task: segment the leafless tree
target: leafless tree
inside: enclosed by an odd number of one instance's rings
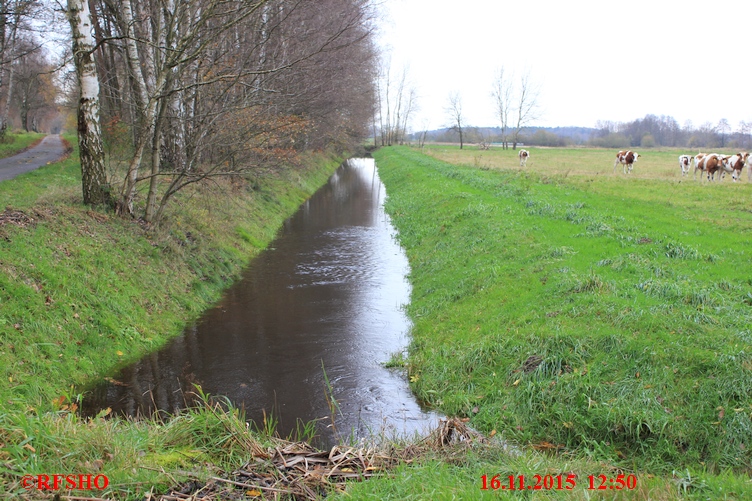
[[[741,136],[742,144],[743,148],[748,148],[750,143],[750,135],[752,131],[752,122],[748,122],[743,120],[739,122],[737,132]]]
[[[449,125],[450,129],[455,131],[459,134],[460,144],[460,149],[462,149],[464,144],[463,137],[464,118],[462,110],[462,101],[459,92],[455,91],[449,94],[447,105],[445,109],[449,119]]]
[[[496,114],[501,126],[501,136],[503,150],[508,148],[507,132],[509,125],[509,118],[513,103],[512,102],[513,90],[512,79],[506,75],[504,67],[500,67],[496,72],[492,87],[492,96],[494,101]]]
[[[57,96],[58,90],[53,77],[54,69],[52,65],[46,58],[43,52],[39,50],[25,50],[26,47],[20,46],[24,56],[18,59],[18,67],[14,74],[14,83],[13,104],[18,113],[22,128],[27,131],[39,132],[42,124],[50,116],[56,113],[57,107],[55,103]]]
[[[726,139],[728,135],[732,129],[727,119],[723,118],[719,120],[716,129],[720,139],[720,147],[726,147]]]
[[[530,72],[526,72],[520,77],[518,90],[515,101],[516,103],[514,112],[515,118],[515,123],[512,136],[513,148],[515,150],[519,139],[519,135],[522,128],[528,125],[539,117],[538,99],[540,92],[539,87],[533,83],[530,76]]]
[[[159,220],[169,200],[184,187],[220,176],[241,176],[248,171],[290,160],[296,151],[328,147],[343,148],[367,134],[366,126],[373,118],[373,48],[370,4],[365,0],[94,0],[99,37],[97,55],[103,66],[99,73],[107,99],[108,123],[125,120],[133,132],[133,143],[116,202],[118,212],[137,216],[134,202],[142,191],[136,188],[143,183],[148,185],[142,218],[151,222]]]
[[[595,124],[595,129],[597,129],[597,135],[600,137],[604,137],[610,134],[616,133],[618,129],[618,123],[613,121],[607,120],[597,120]]]
[[[392,76],[391,61],[387,58],[382,64],[378,83],[379,97],[380,132],[382,145],[402,144],[409,128],[410,120],[417,108],[417,91],[415,87],[409,80],[409,68],[404,66],[401,73],[394,82]]]
[[[0,0],[0,88],[4,102],[0,112],[0,138],[4,135],[8,124],[10,105],[13,99],[13,88],[16,81],[14,77],[16,69],[20,67],[19,59],[39,49],[39,43],[31,36],[30,21],[39,11],[40,5],[39,0]]]

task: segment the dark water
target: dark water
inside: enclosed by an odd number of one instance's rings
[[[300,422],[316,421],[321,444],[330,445],[340,438],[369,436],[370,432],[402,435],[420,432],[436,424],[438,415],[423,412],[410,392],[404,375],[385,368],[381,365],[406,346],[409,323],[400,307],[409,301],[408,264],[403,251],[393,239],[394,230],[382,207],[385,193],[372,159],[353,159],[338,169],[326,184],[287,221],[277,239],[251,263],[242,280],[228,290],[220,304],[163,350],[149,355],[85,397],[85,413],[92,414],[106,407],[125,415],[152,414],[156,408],[172,413],[184,407],[195,382],[211,395],[223,395],[246,410],[248,417],[260,425],[265,412],[278,420],[278,432],[285,437]],[[337,402],[333,409],[330,396]]]

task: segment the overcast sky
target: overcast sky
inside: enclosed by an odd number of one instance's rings
[[[696,126],[726,118],[735,130],[741,120],[752,121],[752,72],[749,22],[752,17],[752,3],[748,0],[713,0],[706,2],[651,0],[632,0],[624,2],[577,0],[384,0],[381,41],[391,55],[393,72],[406,66],[420,97],[420,109],[412,121],[414,130],[448,125],[445,109],[450,92],[459,91],[468,125],[497,126],[490,94],[494,72],[501,66],[520,77],[527,70],[540,87],[539,102],[542,114],[536,126],[593,126],[597,120],[628,121],[650,114],[673,116],[682,126],[688,119]]]

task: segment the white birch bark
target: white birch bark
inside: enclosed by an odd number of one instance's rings
[[[155,117],[155,126],[152,149],[151,177],[144,218],[148,222],[154,222],[157,208],[157,195],[159,184],[159,176],[161,157],[161,141],[168,104],[164,101],[167,97],[161,97],[160,101],[159,112]],[[160,47],[168,47],[171,53],[176,49],[176,41],[180,35],[180,28],[179,21],[184,13],[185,2],[181,2],[177,6],[174,0],[166,0],[164,5],[165,9],[161,18],[158,30],[158,39]],[[164,80],[165,84],[162,90],[172,90],[176,77],[176,67],[170,67],[166,60],[169,56],[165,55],[160,68],[159,81]]]
[[[68,17],[72,31],[72,47],[80,91],[78,111],[78,137],[82,175],[82,187],[84,203],[94,205],[110,202],[104,164],[104,154],[99,116],[99,84],[93,51],[95,47],[91,17],[87,0],[68,0]]]
[[[136,146],[134,153],[130,160],[128,170],[121,192],[118,212],[131,214],[133,210],[133,201],[138,174],[145,146],[150,140],[150,136],[152,129],[149,119],[151,105],[147,91],[147,86],[139,60],[139,52],[136,42],[136,38],[133,8],[130,0],[123,0],[120,14],[122,21],[122,25],[126,33],[125,45],[126,49],[126,58],[131,75],[138,122]]]

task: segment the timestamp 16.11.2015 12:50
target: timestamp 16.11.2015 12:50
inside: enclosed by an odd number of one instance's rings
[[[481,490],[574,490],[579,482],[576,474],[542,475],[535,474],[531,476],[519,475],[493,475],[495,476],[481,475]],[[587,475],[585,488],[589,490],[612,490],[635,489],[637,485],[637,477],[632,474],[619,474],[614,476],[602,475]]]

